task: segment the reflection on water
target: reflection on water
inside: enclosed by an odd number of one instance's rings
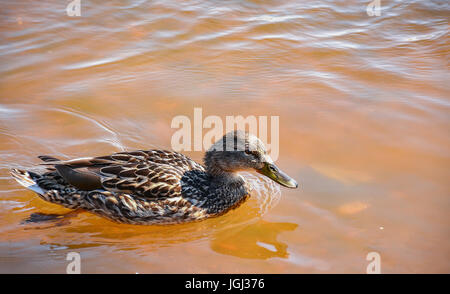
[[[212,218],[201,222],[176,225],[158,226],[140,226],[117,224],[89,213],[81,211],[73,211],[51,204],[44,203],[38,198],[30,196],[31,192],[19,190],[13,193],[28,194],[28,198],[33,198],[43,206],[43,210],[51,213],[43,215],[39,212],[30,216],[30,209],[17,210],[10,221],[12,225],[3,227],[0,241],[8,252],[5,264],[13,262],[23,263],[25,259],[22,253],[20,257],[15,255],[21,250],[15,250],[11,244],[20,244],[35,239],[39,240],[39,245],[50,249],[56,256],[60,257],[71,251],[79,251],[83,249],[109,247],[116,253],[132,251],[134,256],[145,256],[150,252],[184,243],[193,242],[201,240],[213,240],[231,232],[238,232],[245,228],[260,227],[260,219],[270,208],[280,195],[280,188],[268,180],[249,174],[245,174],[254,189],[251,199],[244,204],[242,209],[229,212],[225,217]],[[47,254],[38,258],[31,257],[35,262],[44,264],[49,272],[57,271],[57,267],[46,264]],[[288,223],[286,230],[294,229],[297,225]],[[20,215],[23,219],[19,221]],[[251,239],[246,242],[253,242]]]
[[[226,254],[243,258],[256,259],[266,259],[274,257],[286,258],[288,257],[287,244],[277,241],[277,237],[279,233],[295,230],[298,226],[297,224],[289,223],[272,223],[261,220],[257,223],[232,230],[218,236],[211,241],[211,248],[218,253]]]
[[[259,272],[263,273],[366,272],[366,253],[374,251],[381,254],[383,272],[449,272],[450,247],[448,230],[450,145],[448,134],[450,130],[448,72],[448,1],[381,1],[381,16],[369,17],[366,12],[367,1],[206,1],[195,0],[145,1],[82,1],[82,15],[73,19],[66,15],[64,1],[43,1],[2,1],[0,20],[0,272],[65,272],[65,255],[72,250],[81,252],[84,272],[157,273]],[[299,190],[287,190],[251,174],[244,174],[257,188],[249,202],[221,217],[197,223],[163,227],[142,227],[118,225],[88,213],[82,213],[62,225],[20,224],[33,213],[61,214],[69,211],[45,202],[17,185],[7,171],[13,167],[29,167],[38,164],[37,155],[48,154],[63,158],[102,155],[123,150],[161,148],[170,148],[172,118],[178,115],[192,117],[193,107],[201,107],[204,115],[280,116],[279,166],[303,184]],[[185,152],[201,163],[203,152]]]

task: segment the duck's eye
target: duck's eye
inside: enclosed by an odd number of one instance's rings
[[[249,155],[253,155],[253,156],[258,158],[259,153],[256,151],[252,151],[247,149],[246,148],[245,153]]]

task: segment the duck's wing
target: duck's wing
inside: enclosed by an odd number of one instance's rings
[[[170,197],[175,197],[180,195],[181,191],[180,181],[184,173],[193,170],[205,170],[202,166],[184,155],[173,151],[153,150],[146,151],[140,150],[141,151],[115,153],[107,156],[82,158],[65,161],[47,161],[44,165],[49,165],[54,166],[60,175],[70,184],[81,190],[88,190],[103,189],[115,192],[119,192],[153,198]]]

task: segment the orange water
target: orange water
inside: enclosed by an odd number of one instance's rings
[[[81,253],[81,271],[87,273],[366,273],[368,252],[380,253],[382,273],[450,273],[450,246],[449,214],[450,114],[448,63],[449,53],[448,1],[381,1],[381,16],[369,17],[366,12],[367,1],[237,1],[81,1],[81,17],[67,17],[65,10],[68,1],[2,1],[0,15],[0,273],[65,273],[67,252]],[[260,190],[272,204],[264,211],[257,196],[236,210],[221,217],[197,223],[163,227],[119,225],[88,213],[82,213],[60,226],[48,224],[21,224],[32,212],[63,213],[67,210],[41,200],[12,181],[7,171],[12,167],[30,167],[38,163],[37,155],[48,154],[64,158],[106,154],[121,150],[171,148],[171,120],[178,115],[193,117],[193,107],[201,107],[204,115],[280,116],[280,156],[276,164],[301,183],[301,189]],[[201,162],[203,152],[185,152],[194,159]]]

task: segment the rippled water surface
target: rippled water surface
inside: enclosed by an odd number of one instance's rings
[[[372,251],[380,253],[384,273],[450,272],[449,187],[450,150],[448,1],[381,1],[381,15],[369,17],[366,12],[367,1],[243,1],[107,1],[81,0],[81,17],[68,17],[65,10],[68,1],[1,1],[0,17],[0,272],[32,272],[65,273],[67,252],[81,252],[82,272],[91,273],[344,273],[365,273],[368,262],[365,256]],[[193,117],[194,107],[201,107],[204,115],[280,116],[280,154],[277,164],[301,183],[301,189],[291,190],[277,187],[251,174],[249,178],[261,188],[246,204],[224,216],[197,223],[162,227],[119,225],[88,213],[81,213],[60,226],[48,224],[21,224],[32,212],[63,213],[68,210],[43,201],[13,181],[7,171],[12,167],[29,167],[38,163],[37,155],[49,154],[63,158],[106,154],[121,150],[171,148],[171,120],[178,115]],[[185,152],[194,159],[201,162],[203,152]]]

